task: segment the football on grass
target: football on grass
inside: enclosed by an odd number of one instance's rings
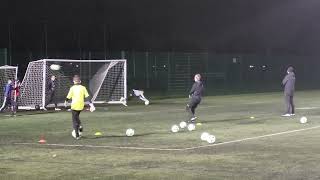
[[[187,123],[183,121],[182,122],[181,121],[179,125],[181,129],[184,129],[187,125]]]
[[[204,131],[201,135],[201,140],[203,141],[207,141],[207,140],[210,135],[209,133],[205,132]]]
[[[215,142],[216,141],[216,137],[213,135],[209,135],[207,138],[207,142],[211,144]]]
[[[126,131],[126,135],[130,137],[134,135],[134,130],[130,128],[131,129],[127,129]]]
[[[174,125],[171,127],[171,131],[175,133],[179,131],[179,126],[178,125]]]
[[[191,131],[195,130],[195,125],[193,123],[188,125],[188,130]]]
[[[303,116],[303,117],[300,118],[300,123],[303,123],[301,124],[307,123],[307,118]]]

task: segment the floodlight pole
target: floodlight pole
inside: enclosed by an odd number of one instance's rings
[[[16,66],[15,69],[16,73],[15,74],[14,87],[15,88],[17,88],[18,84],[17,86],[17,78],[18,70],[18,66]],[[18,91],[14,90],[14,101],[17,105],[16,99],[17,101],[17,92]]]
[[[47,22],[45,22],[44,25],[44,31],[45,45],[45,57],[48,58],[48,39],[47,26]]]
[[[12,45],[11,30],[11,21],[8,26],[8,40],[9,52],[9,56],[8,60],[9,58],[9,63],[6,61],[5,64],[9,64],[11,65],[12,53]]]

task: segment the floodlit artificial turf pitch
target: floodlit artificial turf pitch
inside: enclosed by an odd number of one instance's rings
[[[128,179],[275,179],[320,179],[320,100],[320,91],[303,91],[296,94],[295,102],[297,109],[296,116],[288,118],[280,117],[284,109],[282,93],[271,93],[204,97],[203,101],[197,110],[198,120],[202,125],[196,127],[196,131],[190,132],[184,130],[177,133],[170,133],[170,127],[186,119],[185,106],[188,99],[170,99],[151,101],[150,106],[144,106],[143,103],[131,102],[128,107],[120,106],[112,106],[98,107],[96,113],[84,112],[80,116],[84,127],[84,137],[76,142],[71,136],[71,113],[66,111],[56,112],[20,112],[17,117],[12,118],[0,113],[0,179]],[[201,133],[205,131],[215,135],[217,139],[216,145],[212,146],[200,140]],[[125,137],[126,128],[135,128],[135,137]],[[36,143],[42,135],[47,141],[47,146]],[[305,116],[309,119],[307,124],[299,124],[300,116]],[[98,131],[102,132],[102,136],[93,136]]]

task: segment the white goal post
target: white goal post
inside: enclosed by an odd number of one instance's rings
[[[0,93],[1,91],[0,98],[0,103],[2,104],[4,96],[4,89],[8,81],[8,80],[12,80],[14,83],[17,78],[18,71],[18,67],[16,66],[12,66],[6,65],[4,66],[0,66]]]
[[[21,85],[20,90],[19,107],[26,108],[33,108],[37,105],[44,108],[46,105],[54,102],[49,102],[51,97],[48,97],[48,82],[52,76],[56,76],[55,85],[55,102],[57,102],[59,106],[63,105],[69,89],[73,85],[72,78],[75,75],[79,75],[82,83],[88,90],[91,96],[92,103],[101,103],[124,104],[123,99],[127,99],[127,64],[125,59],[105,60],[81,60],[59,59],[44,59],[30,62]]]

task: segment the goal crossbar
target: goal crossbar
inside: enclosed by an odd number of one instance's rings
[[[117,62],[126,62],[126,60],[124,59],[120,59],[104,60],[82,60],[66,59],[40,59],[42,60],[32,61],[35,62],[45,61],[50,62],[77,62],[82,63],[89,62],[87,63],[92,62],[114,62],[112,61]]]

